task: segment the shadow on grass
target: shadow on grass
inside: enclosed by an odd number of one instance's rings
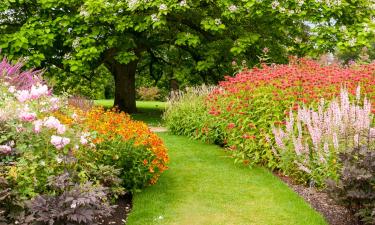
[[[151,101],[137,101],[137,110],[138,112],[134,114],[131,114],[131,117],[135,120],[137,120],[142,121],[151,126],[162,126],[162,116],[165,109],[166,104],[165,102]],[[113,107],[113,100],[94,100],[95,104],[98,105],[102,106],[107,109],[109,109]]]

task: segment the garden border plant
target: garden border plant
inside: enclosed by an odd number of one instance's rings
[[[116,110],[106,111],[99,107],[93,107],[92,103],[83,99],[59,97],[52,94],[52,90],[45,84],[39,71],[21,71],[22,64],[11,65],[4,58],[0,65],[0,137],[0,222],[27,224],[97,224],[100,219],[108,216],[112,213],[116,199],[127,191],[133,191],[155,183],[162,172],[167,168],[168,156],[164,144],[144,123],[131,120],[129,116]]]

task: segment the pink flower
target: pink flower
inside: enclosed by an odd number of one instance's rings
[[[43,121],[39,120],[37,120],[33,122],[34,127],[33,130],[35,133],[40,133],[41,130],[43,125]]]
[[[66,145],[70,143],[70,139],[68,138],[66,138],[58,136],[53,135],[52,137],[51,135],[51,142],[57,149],[61,149],[66,146]]]
[[[25,90],[20,90],[22,91],[17,91],[16,95],[15,95],[16,97],[19,102],[24,102],[30,99],[31,97],[29,91]]]
[[[66,126],[65,125],[61,125],[61,123],[57,128],[57,133],[60,134],[64,134],[66,130]]]
[[[44,125],[45,126],[48,128],[53,129],[58,129],[61,124],[59,120],[52,116],[48,117],[46,120],[45,118]]]
[[[34,113],[25,112],[21,112],[19,116],[19,118],[23,121],[30,122],[35,120],[36,118],[36,114]]]
[[[87,137],[81,136],[80,138],[80,142],[82,145],[86,145],[88,142],[89,141],[85,138]]]
[[[31,88],[30,93],[30,97],[33,99],[37,99],[42,96],[48,94],[48,89],[47,85],[40,85],[34,86],[34,84]]]
[[[14,86],[11,86],[8,88],[8,92],[13,93],[16,91],[16,90]]]
[[[11,151],[12,150],[10,146],[6,145],[0,145],[0,153],[5,154],[9,154]]]

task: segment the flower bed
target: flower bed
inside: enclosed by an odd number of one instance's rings
[[[101,108],[94,107],[85,100],[69,100],[65,98],[53,96],[52,92],[42,79],[39,72],[27,71],[20,71],[21,64],[11,65],[4,59],[0,65],[0,152],[0,222],[30,224],[37,222],[44,224],[53,223],[96,224],[99,219],[110,215],[113,211],[113,202],[121,195],[128,191],[139,189],[147,185],[156,183],[159,176],[167,167],[168,157],[166,149],[161,139],[151,132],[144,123],[132,121],[128,115],[115,111],[106,111]]]
[[[289,65],[267,65],[242,72],[234,77],[227,77],[217,88],[188,90],[173,97],[165,114],[166,123],[172,132],[224,146],[230,151],[236,161],[248,165],[260,164],[274,170],[278,170],[300,182],[325,189],[327,179],[331,180],[329,184],[332,195],[354,211],[361,218],[369,224],[373,224],[374,197],[375,189],[371,184],[374,178],[374,164],[369,162],[374,158],[375,133],[373,115],[375,111],[371,101],[375,101],[375,63],[364,65],[353,65],[346,67],[335,65],[323,66],[312,60],[304,59],[293,59]]]

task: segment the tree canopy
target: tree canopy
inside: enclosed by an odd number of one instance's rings
[[[105,65],[114,76],[115,84],[115,103],[122,110],[130,112],[135,111],[135,74],[140,65],[146,65],[151,76],[156,76],[155,65],[162,65],[171,78],[177,74],[182,73],[201,76],[204,80],[230,73],[230,63],[234,60],[247,62],[255,62],[262,51],[267,50],[274,61],[282,62],[289,54],[301,56],[316,54],[320,52],[332,51],[336,48],[363,48],[374,38],[375,22],[374,0],[293,0],[289,1],[265,0],[246,0],[238,1],[220,0],[216,1],[210,0],[201,1],[193,0],[53,0],[3,0],[0,6],[0,47],[9,58],[26,57],[28,65],[41,68],[56,68],[76,76],[86,76],[101,65]]]

